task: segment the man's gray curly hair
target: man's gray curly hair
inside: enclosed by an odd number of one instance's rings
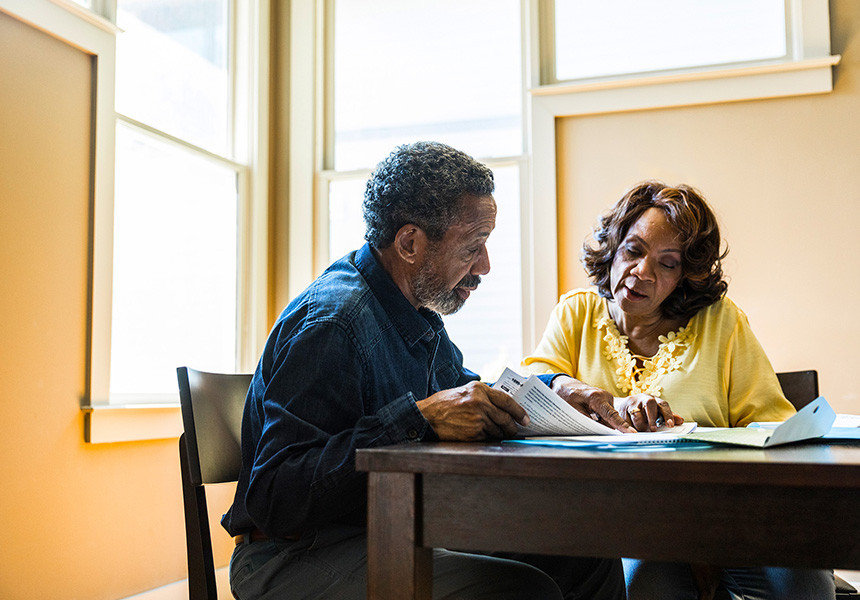
[[[493,173],[489,168],[462,152],[439,142],[418,142],[398,147],[384,160],[378,164],[366,187],[363,209],[366,226],[365,238],[374,248],[385,249],[393,243],[397,231],[406,224],[413,224],[421,228],[431,241],[439,241],[460,215],[462,198],[470,196],[480,197],[491,195],[494,190]]]

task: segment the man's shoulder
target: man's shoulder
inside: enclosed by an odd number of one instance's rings
[[[299,311],[305,321],[312,322],[322,321],[327,322],[336,321],[345,324],[354,318],[373,297],[372,291],[362,275],[347,257],[334,263],[289,304],[284,312],[284,316]]]

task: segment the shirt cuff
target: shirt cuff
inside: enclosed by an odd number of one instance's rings
[[[536,375],[539,379],[545,384],[552,389],[552,383],[555,378],[562,375],[567,375],[564,373],[551,373],[547,374]]]
[[[438,437],[430,424],[425,418],[417,406],[411,391],[381,408],[377,415],[381,419],[385,432],[382,440],[384,444],[400,444],[408,442],[427,441],[438,441]]]

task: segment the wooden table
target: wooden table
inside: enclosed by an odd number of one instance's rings
[[[493,550],[604,557],[629,557],[745,566],[770,565],[859,569],[860,565],[860,445],[803,444],[766,450],[726,448],[667,452],[605,452],[504,444],[423,443],[357,451],[357,469],[369,472],[368,555],[368,598],[431,598],[432,549]]]

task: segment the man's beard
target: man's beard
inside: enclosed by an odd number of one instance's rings
[[[428,266],[419,270],[412,281],[412,294],[420,305],[443,315],[450,315],[455,313],[464,305],[465,300],[458,295],[456,291],[458,287],[475,288],[481,283],[481,276],[468,274],[457,284],[453,290],[448,290],[445,283],[432,266]]]

